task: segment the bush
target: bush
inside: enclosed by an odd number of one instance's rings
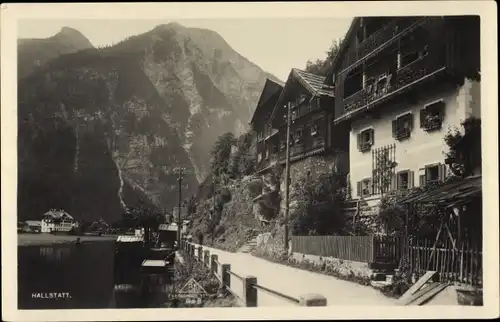
[[[317,234],[321,235],[338,234],[345,232],[348,228],[346,224],[347,220],[344,214],[343,207],[343,202],[345,199],[345,191],[343,181],[341,176],[335,173],[321,175],[318,179],[314,180],[303,178],[294,184],[292,197],[297,203],[292,215],[292,231],[294,235],[304,235]]]
[[[248,191],[251,197],[254,198],[261,194],[264,186],[261,180],[254,180],[250,182],[249,182],[247,186]]]

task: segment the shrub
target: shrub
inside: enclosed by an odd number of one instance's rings
[[[250,182],[249,182],[247,186],[247,189],[250,194],[250,195],[252,198],[256,197],[262,193],[263,188],[263,184],[261,180],[254,180]]]
[[[321,175],[318,179],[312,180],[305,178],[300,179],[294,186],[292,199],[297,201],[297,205],[294,209],[292,216],[292,232],[296,235],[304,235],[317,234],[322,235],[343,233],[347,228],[346,223],[347,221],[342,207],[345,196],[344,184],[341,176],[335,173]]]

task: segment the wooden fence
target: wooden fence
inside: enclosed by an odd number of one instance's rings
[[[292,297],[274,290],[270,289],[258,284],[257,277],[253,276],[241,276],[231,270],[231,265],[219,262],[217,254],[211,254],[209,249],[204,250],[202,246],[183,240],[181,242],[181,248],[187,255],[201,263],[211,270],[215,277],[219,280],[221,287],[227,290],[246,307],[254,307],[258,306],[258,290],[287,301],[291,302],[300,306],[327,306],[327,300],[324,296],[317,294],[305,294],[297,298]],[[234,291],[236,283],[239,283],[240,289],[242,289],[241,295]]]
[[[444,281],[457,282],[472,285],[482,285],[482,253],[480,244],[469,241],[464,241],[458,244],[453,245],[450,240],[443,241],[434,248],[434,241],[426,239],[414,239],[409,242],[408,254],[410,270],[418,276],[422,276],[425,272],[429,270],[438,272],[440,280]]]
[[[382,263],[395,264],[399,262],[400,254],[400,246],[398,237],[374,236],[292,236],[292,251],[297,253],[315,255],[319,256],[330,257],[346,260],[370,263]]]

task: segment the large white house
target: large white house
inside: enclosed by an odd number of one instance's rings
[[[448,171],[444,156],[448,148],[444,139],[449,130],[463,130],[460,123],[470,116],[480,118],[480,77],[478,32],[479,20],[474,17],[361,17],[354,19],[337,56],[333,63],[333,69],[329,79],[335,86],[335,114],[333,120],[335,124],[346,124],[350,126],[349,147],[349,180],[352,201],[363,200],[370,206],[376,205],[385,192],[411,188],[445,180]]]
[[[74,219],[73,217],[63,210],[59,210],[51,209],[42,216],[41,225],[41,233],[60,232],[68,232],[74,227],[78,227],[78,223]]]

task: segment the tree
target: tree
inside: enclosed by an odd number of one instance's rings
[[[217,177],[229,177],[231,174],[230,163],[230,159],[233,145],[236,145],[236,140],[233,133],[229,132],[219,136],[212,149],[211,154],[212,158],[211,165],[212,173]]]
[[[231,158],[231,176],[234,178],[239,178],[243,176],[248,175],[254,172],[255,168],[254,148],[255,150],[253,130],[252,132],[251,130],[241,135],[236,141],[237,150]]]
[[[472,174],[475,166],[481,165],[481,129],[481,120],[474,117],[469,117],[460,124],[464,129],[463,134],[457,127],[453,131],[449,130],[444,139],[450,150],[445,155],[446,162],[448,165],[453,175],[460,177],[466,177]],[[468,158],[472,155],[474,156],[475,160],[471,160]]]
[[[333,40],[332,44],[326,54],[327,55],[325,59],[316,59],[316,61],[307,61],[305,70],[310,73],[323,76],[326,76],[332,66],[333,61],[339,52],[341,45],[343,41],[342,39],[336,39],[338,40]]]
[[[345,180],[341,175],[334,172],[321,175],[318,179],[312,180],[304,177],[294,184],[294,195],[293,199],[297,200],[299,206],[295,209],[292,223],[293,233],[297,235],[319,235],[340,234],[344,233],[348,228],[346,219],[343,209],[343,202],[345,198]]]

